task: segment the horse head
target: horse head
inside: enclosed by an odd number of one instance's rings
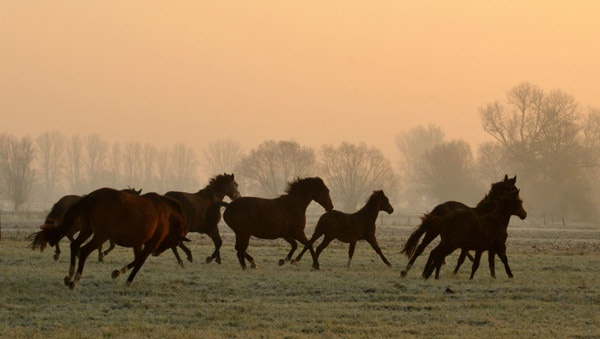
[[[375,192],[372,194],[378,197],[380,206],[378,210],[387,212],[389,214],[393,213],[394,210],[389,201],[388,197],[384,194],[383,190],[380,190]]]
[[[329,190],[323,181],[320,177],[314,177],[313,196],[313,200],[319,204],[327,211],[333,210],[333,204],[329,192]]]

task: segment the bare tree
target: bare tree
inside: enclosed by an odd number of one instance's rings
[[[83,182],[83,177],[81,170],[83,163],[83,144],[81,138],[77,135],[73,135],[67,145],[67,180],[69,184],[70,188],[72,194],[81,194],[85,193],[85,190]]]
[[[132,143],[130,142],[125,144],[124,148],[123,157],[123,164],[124,178],[125,184],[129,185],[133,187],[139,187],[143,185],[142,176],[142,145],[139,143]]]
[[[150,144],[145,143],[143,148],[142,157],[142,176],[143,174],[142,183],[143,187],[150,189],[155,185],[155,171],[157,151],[156,147]]]
[[[24,203],[28,200],[35,177],[35,173],[33,168],[34,154],[34,147],[32,141],[29,137],[24,137],[20,140],[13,136],[4,134],[0,136],[0,177],[3,190],[12,201],[15,211],[19,211]]]
[[[304,147],[293,141],[271,141],[262,142],[256,149],[251,150],[249,154],[243,157],[238,166],[236,171],[249,187],[251,192],[253,190],[258,194],[274,197],[283,193],[288,181],[298,177],[303,177],[311,175],[316,162],[314,150],[308,147]]]
[[[189,190],[190,187],[198,187],[197,172],[198,163],[196,153],[188,146],[182,143],[178,143],[172,147],[170,167],[172,190],[177,190],[184,191]]]
[[[107,164],[107,168],[110,178],[110,183],[116,187],[120,187],[122,179],[122,170],[123,156],[120,143],[114,143],[112,146],[110,151],[108,155]]]
[[[222,139],[211,143],[207,145],[203,152],[204,162],[203,166],[208,175],[210,176],[223,173],[229,173],[233,172],[243,156],[239,142],[226,138],[228,139]]]
[[[395,191],[397,179],[390,162],[378,148],[370,147],[363,143],[356,145],[345,142],[337,147],[324,145],[321,150],[320,165],[320,170],[323,174],[323,178],[332,192],[332,199],[341,203],[344,212],[354,212],[360,203],[367,199],[372,191],[383,189],[388,196],[393,195]]]
[[[41,183],[43,187],[43,199],[47,201],[53,200],[61,193],[57,191],[63,168],[64,148],[65,138],[59,131],[53,131],[51,132],[46,132],[38,136],[36,139],[39,152],[39,160]]]
[[[86,161],[88,176],[88,189],[94,189],[101,185],[101,174],[104,170],[104,168],[108,150],[108,143],[100,138],[98,134],[87,135],[85,139],[85,146],[87,158]]]
[[[156,163],[157,173],[156,181],[155,183],[157,191],[161,192],[165,192],[170,190],[169,183],[169,175],[170,153],[168,147],[164,147],[157,151],[157,159]]]

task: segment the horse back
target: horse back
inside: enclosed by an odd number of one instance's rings
[[[442,216],[447,214],[453,211],[463,209],[469,209],[471,208],[462,203],[455,201],[448,201],[438,205],[429,213],[428,214],[436,215],[437,216]]]
[[[184,217],[186,222],[186,232],[201,232],[205,229],[204,215],[213,201],[203,195],[181,192],[172,191],[165,194],[165,196],[172,198],[179,202]]]
[[[223,214],[223,218],[229,227],[237,233],[243,233],[265,239],[274,239],[286,236],[293,229],[304,226],[306,221],[304,213],[300,213],[289,206],[283,198],[268,199],[255,197],[242,197],[231,201]]]
[[[322,228],[325,234],[330,234],[342,242],[351,243],[365,238],[366,234],[372,228],[356,214],[350,214],[335,210],[332,210],[322,215],[319,220],[317,226]]]

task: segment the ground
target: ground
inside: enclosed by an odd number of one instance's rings
[[[309,253],[296,265],[277,266],[277,262],[287,254],[288,245],[280,241],[251,240],[249,251],[257,260],[258,270],[241,271],[233,247],[233,235],[224,227],[223,264],[204,264],[204,258],[213,251],[209,238],[193,234],[190,245],[196,260],[181,269],[170,252],[149,258],[130,287],[125,284],[126,275],[113,280],[109,274],[133,258],[130,249],[118,248],[99,264],[94,253],[90,255],[81,281],[73,291],[62,284],[68,269],[68,244],[63,240],[63,254],[58,263],[52,260],[53,248],[42,253],[29,250],[23,235],[35,229],[35,224],[9,228],[3,222],[3,238],[0,243],[0,337],[91,337],[106,336],[129,337],[413,337],[575,337],[600,338],[600,226],[563,227],[513,226],[509,229],[508,255],[515,278],[507,278],[501,263],[496,260],[497,279],[490,278],[487,260],[483,260],[474,280],[469,282],[470,264],[468,260],[457,276],[450,274],[457,256],[449,257],[439,280],[423,280],[420,276],[426,256],[419,259],[407,278],[400,278],[400,272],[408,260],[399,251],[412,227],[398,226],[379,227],[378,232],[383,251],[394,266],[387,268],[367,243],[358,243],[351,269],[346,268],[348,246],[335,241],[323,253],[320,259],[322,271],[311,271]]]

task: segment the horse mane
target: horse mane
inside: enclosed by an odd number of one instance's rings
[[[281,196],[290,195],[295,195],[302,192],[306,191],[307,187],[311,187],[318,181],[323,181],[319,177],[307,178],[301,178],[297,177],[297,178],[290,182],[289,182],[287,187],[284,192],[286,193]]]
[[[372,193],[367,200],[367,201],[363,207],[357,212],[359,212],[364,210],[369,206],[377,199],[379,199],[380,196],[383,196],[383,191],[381,190],[377,191],[373,191]]]
[[[226,184],[228,179],[230,179],[231,175],[225,174],[220,174],[210,179],[208,184],[202,189],[199,191],[214,191],[216,190],[224,184]]]

